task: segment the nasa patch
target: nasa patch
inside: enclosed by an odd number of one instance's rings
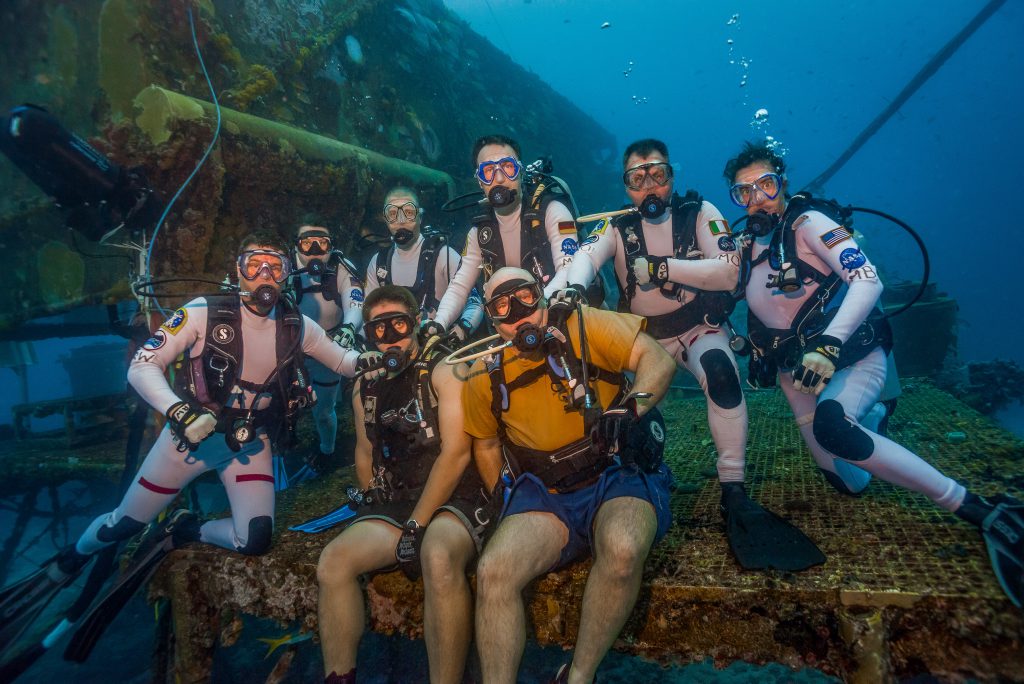
[[[364,292],[360,289],[356,288],[351,290],[350,296],[352,301],[357,302],[364,302]]]
[[[843,269],[852,271],[861,267],[866,263],[866,258],[859,248],[847,248],[841,252],[839,259]]]
[[[719,238],[718,243],[719,248],[723,251],[727,252],[731,252],[736,250],[736,245],[734,240],[731,236],[727,235]]]
[[[570,256],[574,254],[579,250],[579,246],[576,240],[572,238],[567,238],[562,241],[561,246],[561,251],[565,254]]]
[[[235,333],[232,327],[227,324],[219,324],[212,329],[211,334],[215,341],[221,344],[228,344],[234,339]]]
[[[166,342],[166,334],[159,328],[148,341],[143,344],[143,349],[154,351],[162,347]]]
[[[160,327],[172,335],[175,335],[186,325],[188,317],[187,312],[184,308],[178,308],[164,324]]]

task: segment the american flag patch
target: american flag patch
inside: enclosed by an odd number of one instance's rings
[[[827,248],[831,248],[845,240],[851,238],[851,233],[844,226],[840,226],[820,236],[820,238]]]

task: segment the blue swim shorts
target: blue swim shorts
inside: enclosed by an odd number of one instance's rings
[[[569,530],[568,543],[563,547],[558,562],[550,570],[563,567],[593,550],[592,539],[593,522],[599,508],[605,502],[618,497],[632,497],[648,501],[654,506],[657,522],[656,543],[664,537],[672,522],[669,498],[673,476],[667,465],[662,463],[657,472],[645,473],[633,467],[612,466],[605,470],[595,483],[575,491],[563,493],[551,493],[539,478],[529,473],[524,473],[514,482],[501,517],[528,512],[548,512],[557,516]]]

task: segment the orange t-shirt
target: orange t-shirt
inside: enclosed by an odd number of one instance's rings
[[[552,387],[549,374],[545,372],[533,382],[510,393],[508,410],[503,413],[503,421],[509,440],[515,444],[532,449],[547,451],[556,450],[584,437],[583,410],[567,410],[567,404]],[[642,317],[583,307],[590,364],[616,374],[627,367],[636,336],[644,329],[646,322]],[[472,365],[470,377],[463,387],[463,402],[466,432],[476,438],[485,439],[497,436],[497,422],[491,408],[491,380],[482,359]],[[524,372],[546,363],[545,359],[525,359],[518,350],[511,347],[501,350],[506,383],[511,383]],[[607,408],[618,392],[619,385],[602,380],[591,381],[601,406]],[[567,326],[575,355],[580,356],[577,316],[574,312],[568,319]],[[564,382],[561,390],[567,391]]]

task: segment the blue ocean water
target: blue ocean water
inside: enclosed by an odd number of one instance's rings
[[[785,147],[791,185],[796,190],[826,169],[895,97],[922,67],[988,3],[983,0],[960,2],[861,0],[839,3],[799,0],[765,3],[746,0],[707,2],[640,0],[445,0],[445,4],[518,62],[582,108],[617,137],[620,152],[633,140],[651,136],[665,141],[678,168],[676,187],[696,187],[729,218],[743,214],[729,202],[721,170],[744,141],[771,135]],[[1010,246],[1016,231],[1016,185],[1024,143],[1017,124],[1024,97],[1023,4],[1008,1],[972,35],[826,186],[826,193],[846,203],[885,210],[910,223],[927,241],[935,282],[959,302],[962,324],[958,349],[965,360],[1011,359],[1024,364],[1023,327],[1016,277],[1024,257]],[[870,257],[907,280],[920,277],[920,258],[914,244],[889,223],[861,221],[857,227],[868,236]],[[623,202],[619,177],[609,174],[607,208]],[[759,109],[768,111],[767,125],[753,126]]]

